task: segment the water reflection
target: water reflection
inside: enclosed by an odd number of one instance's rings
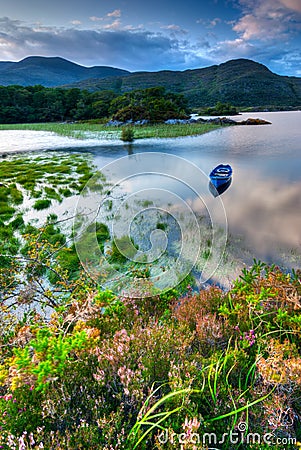
[[[134,148],[132,143],[126,143],[128,144],[124,144],[124,148],[129,156],[132,155],[133,155],[134,151]]]
[[[275,177],[263,180],[258,173],[253,173],[252,179],[247,175],[246,171],[242,171],[236,175],[236,183],[240,188],[233,188],[231,194],[231,198],[226,196],[224,202],[229,222],[233,231],[239,231],[243,233],[255,249],[262,254],[269,252],[277,255],[278,251],[282,248],[290,248],[300,252],[301,236],[301,198],[300,194],[301,188],[301,182],[288,185]]]
[[[145,288],[149,289],[148,284],[150,280],[157,289],[164,290],[175,286],[195,268],[200,283],[204,283],[211,279],[223,257],[227,239],[227,222],[223,205],[220,199],[213,199],[208,190],[208,176],[195,165],[182,158],[169,154],[146,152],[121,158],[109,164],[102,169],[102,173],[110,183],[110,201],[108,205],[106,194],[94,193],[94,182],[92,177],[81,195],[77,206],[76,219],[81,228],[77,228],[76,247],[81,260],[89,274],[99,283],[115,291],[129,292],[135,287],[125,274],[119,272],[111,263],[109,259],[105,261],[99,251],[96,237],[93,252],[89,240],[89,249],[85,239],[86,227],[91,228],[89,220],[108,224],[115,243],[121,253],[131,262],[149,264],[149,276],[146,281]],[[130,253],[123,253],[124,242]],[[115,196],[115,192],[124,192],[122,197]],[[146,290],[142,288],[141,295]]]
[[[229,232],[228,258],[230,262],[238,260],[249,265],[254,257],[270,262],[275,262],[284,267],[300,266],[301,242],[301,171],[301,130],[300,126],[301,111],[274,113],[249,113],[236,117],[240,121],[248,117],[261,118],[273,123],[269,126],[247,126],[227,127],[199,136],[171,139],[155,139],[137,140],[130,144],[125,144],[120,141],[76,141],[46,133],[42,137],[36,132],[30,135],[18,132],[0,132],[0,150],[4,151],[63,148],[67,151],[79,151],[92,153],[96,165],[101,169],[107,164],[126,155],[130,165],[140,164],[139,154],[153,152],[158,154],[156,172],[168,170],[168,164],[160,153],[174,154],[192,162],[206,174],[219,163],[226,160],[233,168],[235,175],[235,181],[221,196],[228,220]],[[124,181],[124,189],[146,189],[159,186],[172,191],[176,188],[172,177],[162,180],[160,175],[133,177],[130,182]],[[208,191],[208,178],[203,193],[203,202],[191,195],[183,184],[177,185],[181,196],[195,210],[200,212],[204,210],[204,203],[212,205],[218,200]],[[179,164],[172,168],[174,176],[189,178],[195,176],[188,172],[184,174],[185,169]],[[114,181],[121,173],[106,174]],[[147,172],[149,168],[143,165],[143,170]]]

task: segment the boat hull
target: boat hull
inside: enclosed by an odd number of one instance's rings
[[[209,189],[211,193],[214,197],[216,197],[220,195],[224,192],[230,187],[232,180],[232,178],[230,178],[230,179],[223,183],[218,186],[215,186],[210,180],[209,185]]]
[[[216,197],[221,194],[227,190],[231,183],[232,179],[232,169],[230,165],[220,164],[212,170],[209,176],[210,180],[209,187],[210,192]]]

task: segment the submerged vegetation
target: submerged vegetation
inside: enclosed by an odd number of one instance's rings
[[[48,224],[47,231],[40,232],[35,225],[28,223],[28,212],[31,208],[37,212],[48,209],[50,205],[55,206],[62,202],[63,198],[78,194],[85,185],[92,174],[91,163],[87,157],[76,153],[69,155],[47,153],[43,155],[15,156],[0,161],[0,263],[1,272],[0,294],[1,302],[6,304],[7,298],[13,302],[20,296],[20,292],[24,287],[24,291],[33,292],[32,285],[33,281],[32,274],[29,269],[28,279],[18,276],[23,272],[25,261],[30,265],[31,258],[27,255],[29,248],[38,246],[37,237],[41,237],[46,240],[40,243],[40,248],[45,247],[46,242],[54,245],[58,242],[62,245],[62,235],[59,229],[51,229]],[[54,222],[58,217],[49,215],[50,222]],[[8,289],[12,288],[15,295]],[[40,222],[45,220],[46,216]]]

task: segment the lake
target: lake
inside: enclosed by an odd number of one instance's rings
[[[19,151],[57,150],[70,152],[75,151],[92,153],[96,165],[100,169],[109,164],[105,172],[110,181],[117,184],[116,188],[126,193],[128,197],[143,205],[143,199],[150,199],[155,207],[159,209],[158,198],[161,197],[163,209],[177,200],[185,202],[193,213],[198,212],[202,215],[202,208],[207,209],[207,215],[220,225],[227,234],[228,241],[226,252],[228,256],[224,262],[224,271],[215,270],[213,280],[226,286],[230,279],[237,274],[240,268],[252,263],[253,258],[275,263],[286,269],[300,267],[301,245],[301,111],[296,112],[248,113],[233,118],[237,120],[242,120],[249,117],[260,118],[270,121],[273,125],[225,127],[200,136],[171,139],[156,139],[138,140],[131,144],[123,144],[119,141],[98,142],[96,138],[83,141],[56,136],[49,133],[18,131],[1,131],[0,153]],[[229,189],[216,200],[208,192],[206,174],[219,163],[231,164],[233,171],[233,182]],[[199,173],[201,180],[198,187],[193,188]],[[131,214],[138,215],[137,211],[127,207]],[[152,153],[151,158],[144,157],[145,153]],[[119,224],[123,221],[120,209]],[[124,156],[120,163],[115,161]],[[143,236],[141,242],[142,248],[144,244]]]

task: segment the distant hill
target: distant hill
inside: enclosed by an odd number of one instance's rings
[[[124,77],[131,73],[121,69],[104,66],[95,66],[90,68],[79,65],[59,57],[45,57],[33,56],[24,59],[18,62],[0,62],[0,85],[19,85],[26,86],[39,84],[48,87],[52,87],[64,84],[77,82],[89,78],[95,78],[99,79],[103,78],[120,76]]]
[[[207,106],[213,106],[217,101],[228,102],[240,106],[259,106],[272,105],[281,107],[296,106],[301,106],[301,78],[276,75],[263,65],[247,59],[235,59],[222,64],[200,69],[181,71],[137,72],[129,74],[125,77],[121,77],[113,79],[91,79],[67,86],[83,88],[91,91],[111,89],[118,93],[122,93],[137,89],[155,86],[163,86],[172,92],[184,94],[188,98],[190,106],[194,107]]]
[[[232,60],[222,64],[199,69],[180,71],[136,72],[132,73],[121,69],[103,66],[85,67],[59,57],[41,57],[35,56],[26,58],[19,62],[0,62],[0,84],[5,86],[15,84],[26,86],[40,84],[47,87],[63,87],[68,88],[75,87],[93,92],[99,90],[112,90],[119,94],[133,90],[157,86],[163,86],[169,91],[184,94],[188,98],[190,107],[202,107],[215,105],[218,101],[231,103],[238,106],[262,107],[267,106],[284,107],[295,107],[301,105],[301,78],[276,75],[263,65],[247,59],[240,59]]]

